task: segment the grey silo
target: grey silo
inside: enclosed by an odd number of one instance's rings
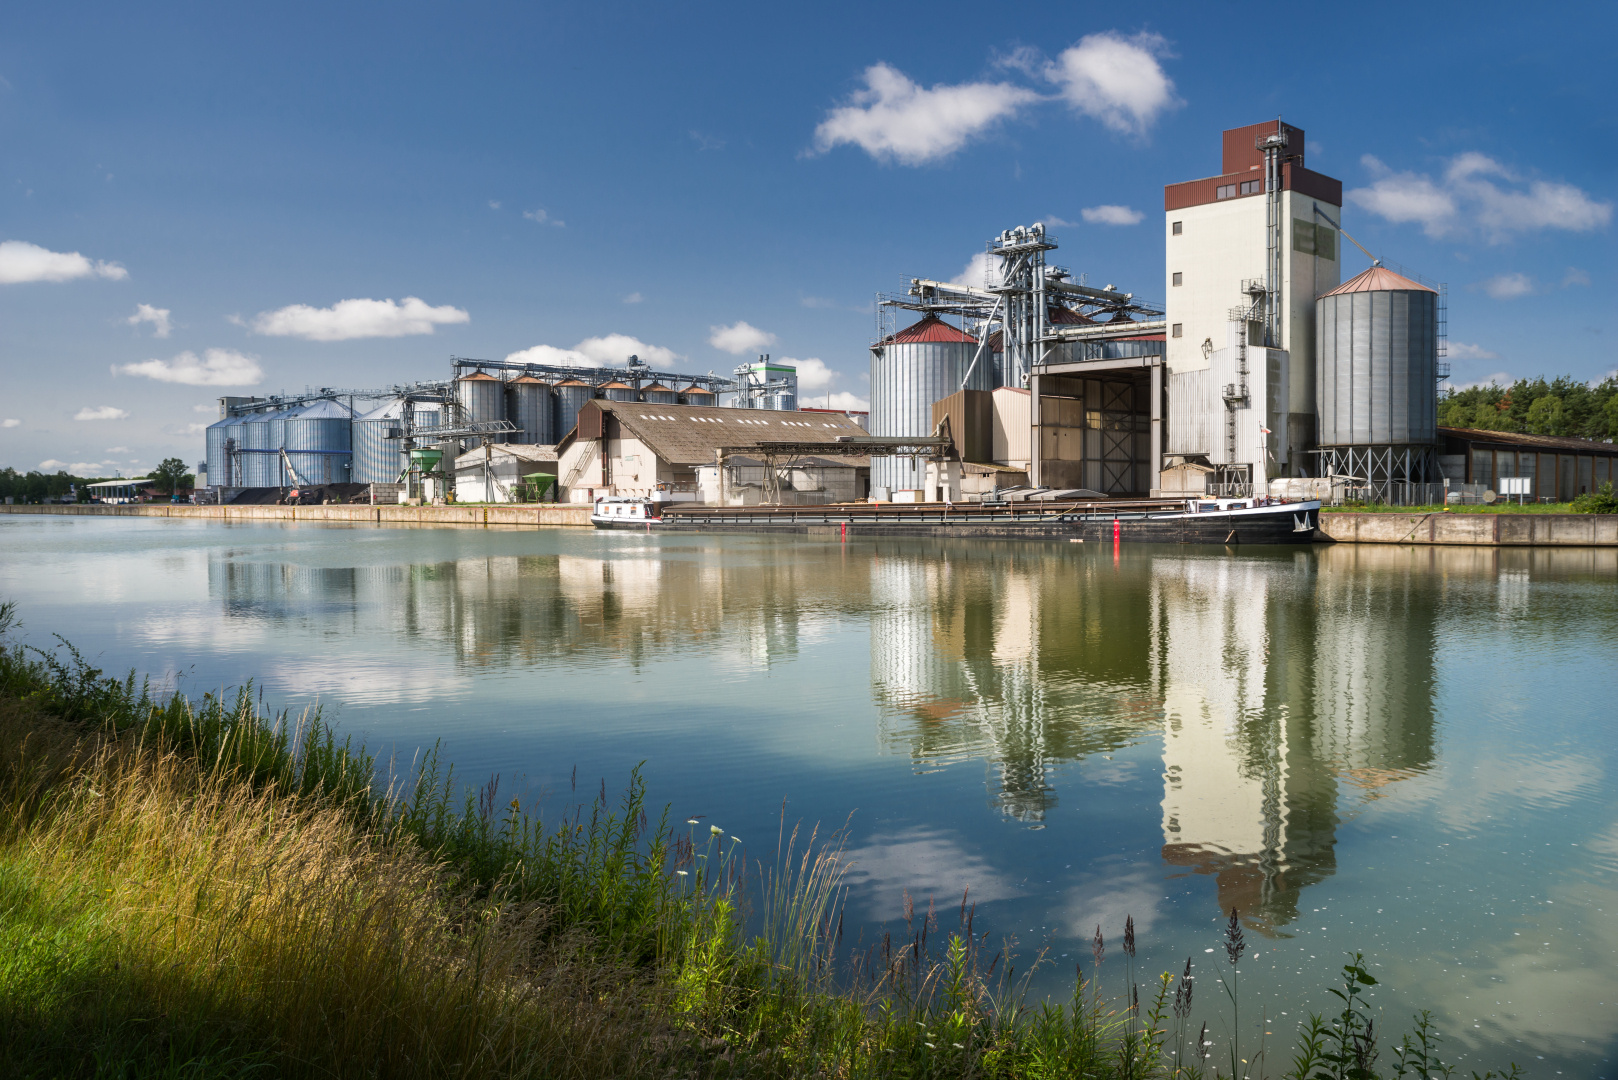
[[[509,441],[530,444],[553,444],[556,440],[553,433],[554,411],[550,384],[531,376],[523,375],[506,383],[506,418],[519,428]]]
[[[680,391],[678,395],[680,403],[688,405],[705,406],[713,406],[717,404],[717,396],[711,391],[697,384],[693,383]]]
[[[205,454],[207,462],[210,486],[234,486],[235,481],[231,471],[227,444],[229,440],[239,438],[239,423],[236,417],[225,417],[208,426],[205,433]]]
[[[505,388],[501,380],[480,371],[459,378],[455,381],[457,398],[465,418],[473,422],[485,422],[500,421],[506,419]],[[489,437],[492,442],[501,443],[507,441],[507,435],[497,434]],[[463,440],[466,445],[481,444],[480,438]]]
[[[351,436],[352,416],[347,407],[333,400],[320,400],[291,411],[282,422],[284,446],[293,469],[302,480],[311,484],[346,483],[351,479],[352,447]]]
[[[1436,441],[1436,389],[1438,326],[1438,292],[1382,267],[1374,267],[1318,298],[1316,316],[1316,358],[1317,442],[1322,446],[1395,446],[1432,444]]]
[[[679,392],[664,386],[660,383],[655,382],[642,389],[642,400],[648,403],[679,404]]]
[[[555,416],[554,432],[558,442],[575,428],[578,411],[595,396],[595,388],[589,384],[577,379],[569,379],[557,384],[554,388]]]
[[[264,487],[274,485],[280,472],[278,463],[272,468],[271,458],[272,440],[271,418],[279,415],[279,410],[253,413],[243,416],[239,427],[238,446],[239,473],[241,486],[252,487]]]
[[[926,437],[932,433],[932,403],[959,391],[977,350],[977,339],[931,315],[872,346],[870,434],[878,436]],[[872,460],[872,486],[903,490],[921,488],[925,478],[925,459],[885,457]],[[965,388],[992,391],[996,382],[994,366],[980,358]]]
[[[599,389],[607,400],[631,402],[638,400],[638,392],[632,387],[620,381],[614,380],[602,385]]]
[[[402,427],[402,399],[392,399],[353,420],[351,436],[352,464],[351,481],[358,483],[395,483],[403,467],[401,461],[401,441],[386,439],[388,431]]]

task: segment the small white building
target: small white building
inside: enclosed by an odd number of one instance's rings
[[[519,502],[518,486],[525,483],[525,478],[539,475],[554,478],[548,482],[541,477],[531,486],[544,488],[531,493],[541,501],[556,501],[554,479],[557,474],[557,447],[548,445],[507,443],[491,444],[461,454],[455,460],[455,497],[458,502]]]

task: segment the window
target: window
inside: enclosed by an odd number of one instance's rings
[[[1172,325],[1171,333],[1173,338],[1181,338],[1183,325],[1182,323],[1176,323]]]
[[[1216,199],[1226,199],[1234,197],[1236,193],[1236,185],[1221,185],[1216,188]]]
[[[1264,180],[1251,180],[1240,183],[1240,190],[1242,195],[1262,193],[1264,188]]]
[[[1183,283],[1183,276],[1182,272],[1174,272],[1172,276],[1172,282],[1173,286],[1181,286]]]
[[[1177,221],[1172,223],[1172,235],[1181,235],[1183,231],[1183,222]]]

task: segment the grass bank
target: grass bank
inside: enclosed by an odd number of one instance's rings
[[[1066,1002],[1031,1001],[1024,990],[1041,957],[1018,958],[990,942],[967,897],[951,912],[905,910],[908,931],[859,948],[844,939],[838,846],[784,832],[769,864],[744,867],[736,840],[711,828],[651,818],[638,775],[615,802],[603,785],[546,820],[489,784],[470,792],[432,756],[395,781],[313,715],[266,714],[247,690],[232,697],[156,695],[133,678],[109,679],[66,646],[46,651],[0,646],[0,1074],[18,1077],[1213,1077],[1357,1078],[1446,1075],[1425,1017],[1397,1044],[1385,1039],[1360,993],[1375,982],[1357,957],[1344,967],[1332,1015],[1305,1023],[1289,1048],[1266,1043],[1265,1017],[1241,1010],[1242,924],[1232,913],[1218,975],[1199,995],[1193,967],[1153,977],[1136,971],[1133,929],[1111,948],[1097,936],[1089,972]],[[13,611],[0,605],[0,636]]]

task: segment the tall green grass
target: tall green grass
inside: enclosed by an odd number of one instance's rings
[[[638,770],[616,801],[602,784],[548,819],[501,793],[497,780],[471,788],[431,751],[399,776],[335,733],[316,713],[267,712],[248,687],[233,695],[160,694],[133,676],[111,679],[64,642],[50,650],[0,646],[0,1073],[21,1076],[273,1076],[1110,1077],[1280,1076],[1324,1080],[1446,1075],[1430,1020],[1386,1048],[1357,990],[1371,979],[1358,957],[1346,969],[1339,1014],[1304,1025],[1294,1059],[1272,1065],[1265,1044],[1228,1044],[1228,1062],[1209,1059],[1207,1029],[1192,1009],[1193,971],[1140,978],[1131,921],[1123,938],[1123,975],[1102,979],[1107,949],[1097,930],[1092,963],[1067,1002],[1033,1001],[1028,986],[1046,956],[1017,957],[980,927],[969,895],[945,912],[904,902],[905,933],[857,943],[845,935],[842,837],[782,828],[769,863],[745,865],[739,840],[709,826],[651,815]],[[1240,923],[1233,912],[1226,940],[1231,1035],[1240,1035]],[[13,609],[0,604],[0,637],[13,625]]]

